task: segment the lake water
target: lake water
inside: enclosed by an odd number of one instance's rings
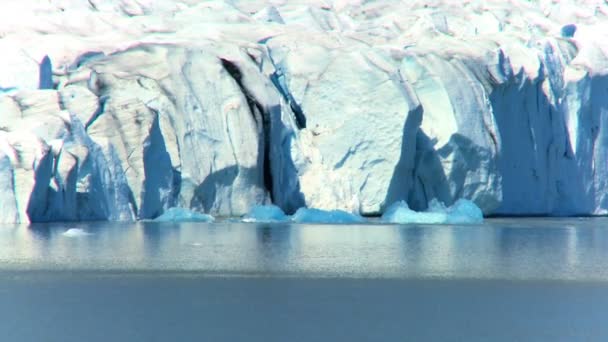
[[[489,219],[483,225],[453,226],[425,225],[399,226],[377,225],[319,225],[218,223],[56,224],[0,227],[0,341],[406,341],[608,341],[608,218],[546,219]],[[70,228],[82,229],[86,235],[68,237],[63,233]]]

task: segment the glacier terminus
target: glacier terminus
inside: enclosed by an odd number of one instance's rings
[[[3,3],[0,19],[0,223],[95,220],[128,221],[180,215],[181,211],[223,217],[242,216],[253,210],[270,219],[292,216],[306,220],[318,209],[344,217],[374,216],[397,217],[395,213],[457,207],[481,217],[469,200],[485,215],[608,215],[608,4],[598,0],[531,1],[473,0],[469,1],[327,0],[200,0],[68,0],[46,1],[25,0]]]

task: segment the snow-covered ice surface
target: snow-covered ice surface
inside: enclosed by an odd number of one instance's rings
[[[153,219],[174,206],[218,216],[242,216],[255,206],[273,203],[289,215],[304,207],[381,216],[393,202],[404,201],[414,210],[425,210],[433,198],[450,206],[460,198],[473,201],[486,214],[608,215],[608,5],[601,0],[526,1],[520,0],[424,1],[300,0],[286,1],[102,0],[3,1],[0,16],[0,181],[0,222]]]

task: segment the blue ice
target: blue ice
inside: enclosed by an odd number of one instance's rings
[[[405,224],[409,223],[420,224],[452,224],[475,223],[479,223],[483,222],[483,214],[480,208],[471,201],[463,199],[460,199],[451,206],[447,207],[441,202],[434,200],[430,202],[428,210],[423,212],[418,212],[411,210],[405,201],[398,201],[387,208],[381,218],[383,222]]]
[[[452,206],[448,208],[449,216],[449,223],[483,223],[483,213],[481,209],[473,202],[469,200],[463,199],[458,199]]]
[[[299,223],[357,223],[364,222],[364,219],[360,216],[340,210],[324,210],[313,208],[303,208],[298,209],[292,217],[292,221]]]
[[[161,215],[154,219],[154,221],[159,222],[214,222],[214,217],[210,215],[200,213],[184,208],[174,207],[167,210]]]
[[[286,221],[288,217],[283,211],[282,209],[275,205],[257,205],[252,207],[250,211],[243,217],[243,221],[248,222],[275,222]]]

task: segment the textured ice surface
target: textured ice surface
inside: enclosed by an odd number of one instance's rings
[[[340,210],[325,210],[314,208],[299,208],[292,217],[292,221],[299,223],[359,223],[366,221],[363,217]]]
[[[423,224],[449,224],[472,223],[483,223],[483,214],[480,208],[471,201],[461,199],[448,208],[440,202],[435,200],[430,202],[428,211],[422,211],[418,212],[410,209],[405,201],[399,201],[389,206],[382,216],[381,221],[389,223],[393,223],[406,224],[410,223]]]
[[[125,221],[151,219],[170,208],[181,207],[212,215],[241,217],[253,207],[273,202],[289,215],[302,206],[370,215],[383,214],[390,204],[403,200],[415,211],[424,211],[433,197],[449,206],[461,198],[473,201],[485,214],[608,215],[608,3],[600,0],[531,1],[475,0],[459,3],[452,1],[222,1],[159,0],[155,1],[23,0],[3,3],[0,18],[0,162],[0,222],[99,220]],[[432,208],[427,216],[437,219]]]
[[[243,217],[243,221],[248,222],[274,222],[285,221],[289,218],[278,206],[274,205],[256,205]]]
[[[175,207],[167,210],[161,215],[154,219],[154,221],[159,222],[214,222],[214,217],[210,215],[199,213],[188,209]]]

